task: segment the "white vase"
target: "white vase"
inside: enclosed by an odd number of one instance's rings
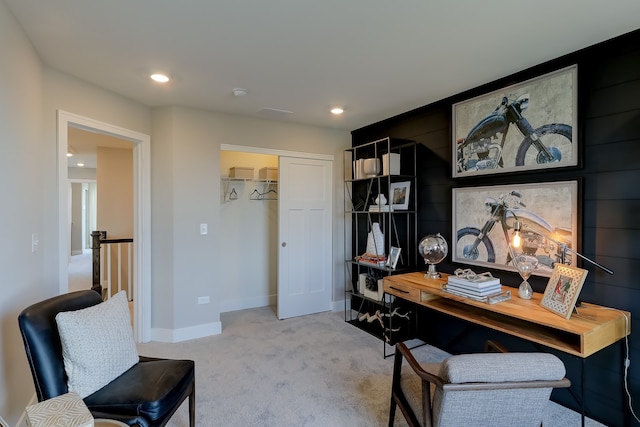
[[[380,193],[376,199],[375,198],[375,203],[380,206],[386,205],[387,204],[387,200],[384,194]]]
[[[385,256],[384,241],[384,235],[380,228],[379,223],[376,222],[372,224],[372,230],[368,233],[367,240],[367,245],[366,252],[373,255],[381,256]]]
[[[380,159],[376,158],[371,158],[369,159],[364,159],[363,170],[365,177],[373,177],[379,175],[381,171]]]

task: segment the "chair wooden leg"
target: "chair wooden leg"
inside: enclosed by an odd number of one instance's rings
[[[189,396],[189,423],[190,427],[195,427],[195,384],[190,395]]]
[[[393,427],[394,425],[395,414],[396,410],[397,404],[393,396],[392,394],[389,415],[389,420],[388,425],[389,427]]]

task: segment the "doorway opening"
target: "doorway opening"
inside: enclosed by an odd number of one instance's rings
[[[97,229],[97,188],[95,180],[70,178],[70,216],[71,220],[70,227],[70,256],[68,272],[69,281],[68,286],[69,292],[80,290],[91,289],[93,280],[92,273],[91,231]],[[74,171],[70,168],[68,172],[70,177],[74,175]]]
[[[222,271],[223,281],[228,285],[220,290],[220,313],[258,307],[271,306],[275,310],[277,299],[277,260],[278,188],[277,175],[273,181],[260,180],[260,169],[268,168],[277,174],[278,155],[226,150],[220,152],[221,188],[221,204],[220,217],[222,226],[220,240],[227,243],[221,253],[221,265],[229,266]],[[251,268],[242,268],[249,261]]]
[[[58,243],[59,247],[59,290],[60,294],[69,292],[69,262],[71,254],[71,237],[70,228],[71,220],[69,175],[67,155],[70,135],[76,130],[118,138],[133,146],[133,236],[135,243],[133,257],[133,292],[134,310],[133,326],[135,339],[139,342],[146,342],[150,340],[151,319],[151,306],[150,283],[151,272],[150,219],[150,139],[148,135],[63,111],[59,110],[57,131],[58,149],[59,223]]]
[[[221,216],[223,232],[234,230],[232,234],[220,240],[228,243],[221,253],[221,280],[228,285],[221,298],[220,312],[272,305],[278,318],[291,317],[330,309],[332,293],[332,216],[331,212],[333,156],[222,144],[220,157],[222,175],[228,175],[229,168],[252,169],[244,182],[231,181],[223,176],[221,180]],[[260,169],[276,168],[278,181],[275,185],[260,175]],[[314,300],[316,304],[304,305],[297,302],[297,296]],[[251,295],[257,283],[259,292]],[[257,163],[251,164],[249,159],[258,159]],[[241,239],[236,232],[246,233]],[[233,298],[234,292],[243,298]],[[258,276],[249,276],[257,270]]]

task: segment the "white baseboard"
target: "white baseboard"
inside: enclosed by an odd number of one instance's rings
[[[270,295],[270,296],[247,298],[231,300],[221,301],[219,306],[221,313],[268,306],[273,306],[277,305],[277,295]],[[337,312],[345,310],[345,300],[331,301],[331,311]],[[350,304],[350,301],[346,302]]]
[[[177,329],[152,328],[151,333],[151,341],[173,343],[215,335],[222,334],[222,322],[214,322],[206,324]],[[266,306],[275,305],[277,301],[275,294],[270,296],[226,301],[220,303],[220,308],[221,312],[227,312]],[[345,307],[345,300],[335,301],[331,303],[331,310],[336,312],[343,311]]]
[[[272,306],[277,304],[277,295],[266,295],[256,297],[236,299],[220,301],[219,308],[220,306],[220,312],[223,313],[260,307]]]
[[[345,309],[345,300],[340,300],[342,301],[333,301],[331,305],[331,310],[335,312],[344,311]],[[347,300],[347,308],[350,308],[350,300]]]
[[[174,329],[152,328],[151,333],[151,340],[161,342],[174,343],[221,334],[222,330],[222,322],[214,322],[206,324],[197,325],[179,329]]]

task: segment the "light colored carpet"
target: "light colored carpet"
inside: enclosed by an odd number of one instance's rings
[[[196,425],[204,427],[260,426],[265,427],[387,426],[393,358],[383,358],[381,341],[345,322],[342,313],[329,312],[278,321],[272,308],[264,307],[222,314],[223,332],[219,335],[175,344],[149,343],[139,345],[140,354],[150,356],[194,359],[196,364]],[[568,427],[581,425],[579,414],[550,402],[544,423],[545,427]],[[185,402],[172,419],[167,427],[188,427],[188,410]],[[428,345],[420,349],[423,359],[437,362],[448,355]],[[407,425],[398,411],[395,425],[401,427]],[[588,420],[587,427],[602,425]]]
[[[73,291],[91,289],[92,285],[92,255],[91,251],[86,251],[82,254],[71,256],[68,268],[68,275],[69,279],[68,290]]]

